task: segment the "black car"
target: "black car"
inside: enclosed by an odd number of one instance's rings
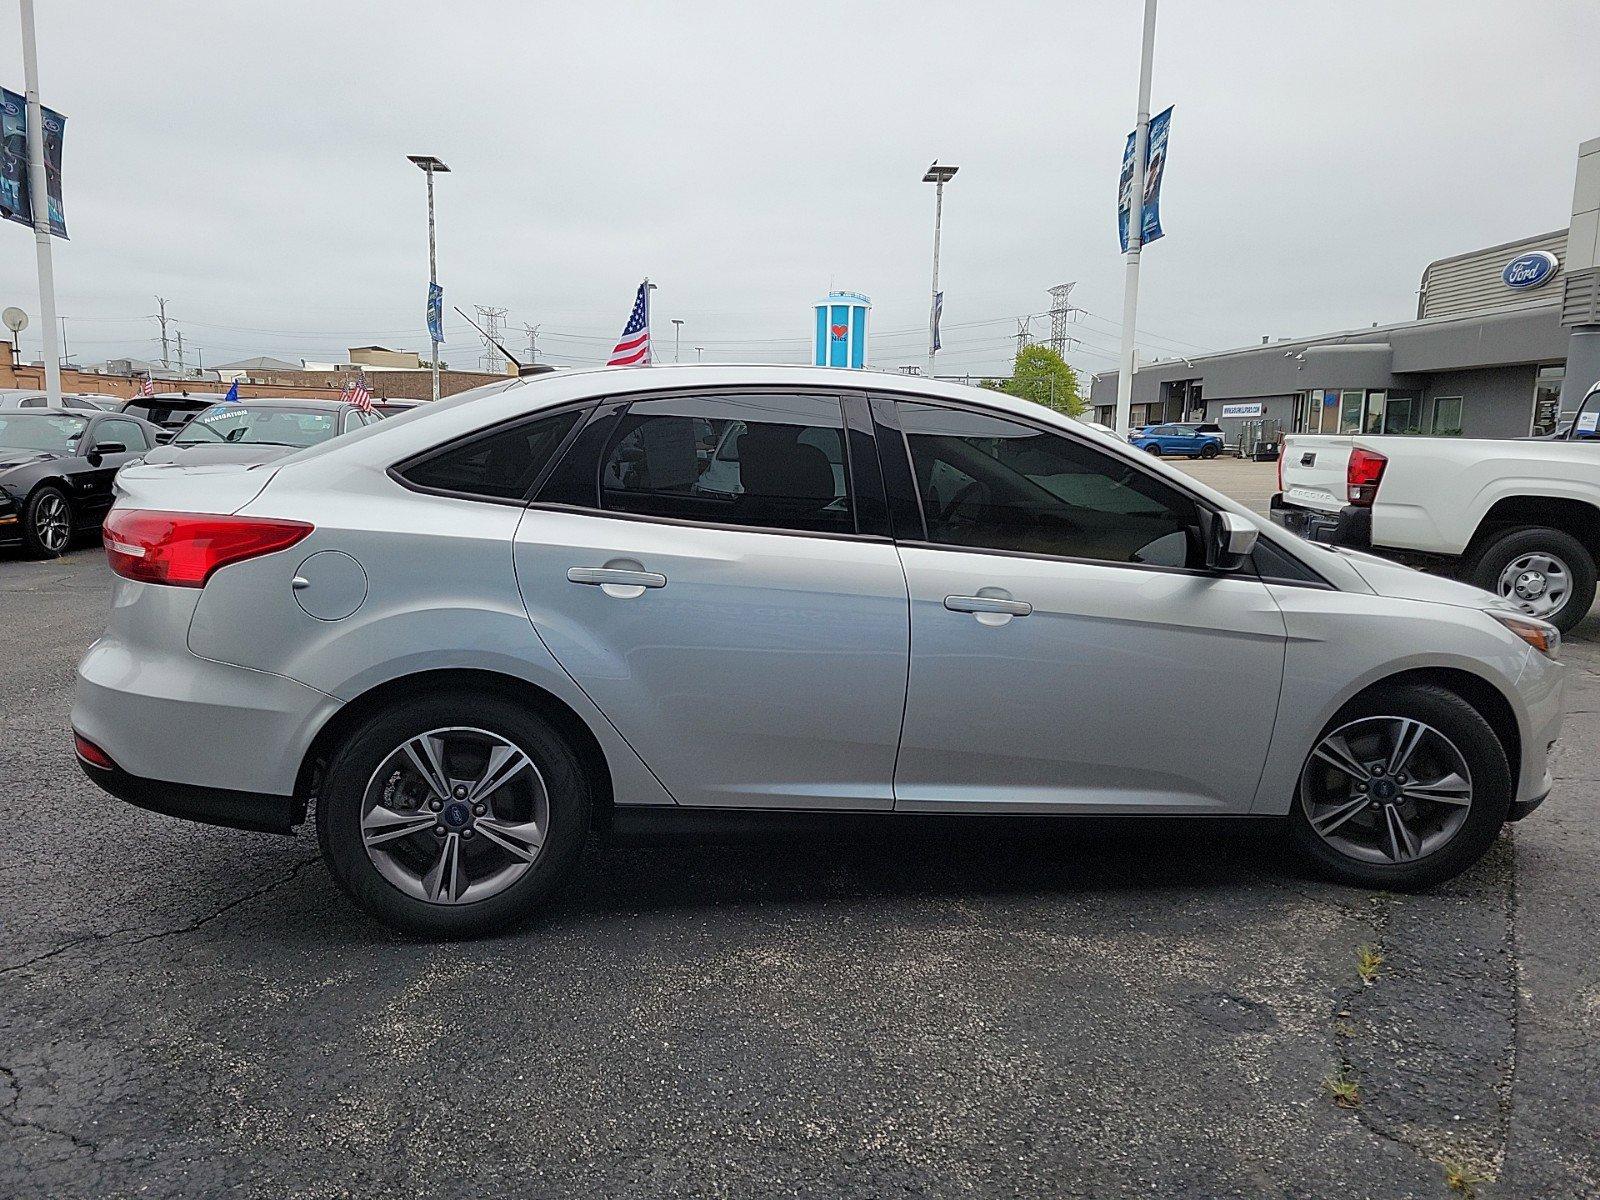
[[[31,554],[41,557],[58,557],[67,547],[74,532],[98,528],[113,500],[113,479],[119,467],[142,456],[157,444],[158,428],[149,422],[121,413],[29,409],[0,411],[0,545],[19,543]]]
[[[122,406],[122,412],[152,423],[161,429],[161,442],[167,442],[198,413],[221,401],[222,395],[215,393],[190,393],[186,391],[158,394],[146,397],[135,397]]]

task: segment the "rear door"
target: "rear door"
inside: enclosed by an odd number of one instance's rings
[[[526,514],[514,539],[517,577],[532,623],[551,652],[683,805],[810,809],[889,809],[893,803],[893,779],[908,667],[908,602],[903,572],[891,539],[865,402],[793,388],[785,391],[710,391],[607,404],[594,414]]]
[[[1198,503],[1153,473],[1082,438],[985,411],[941,403],[874,400],[884,467],[911,596],[911,670],[895,788],[897,809],[946,810],[1241,813],[1249,811],[1275,719],[1286,644],[1284,620],[1266,587],[1254,573],[1216,574],[1199,567]]]

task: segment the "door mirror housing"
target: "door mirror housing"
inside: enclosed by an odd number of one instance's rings
[[[1201,529],[1205,553],[1205,564],[1210,569],[1222,572],[1235,572],[1243,567],[1254,549],[1259,535],[1259,529],[1244,517],[1227,511],[1215,512],[1203,511]]]
[[[98,442],[92,449],[91,453],[98,455],[109,455],[125,453],[129,450],[125,443],[114,441]]]

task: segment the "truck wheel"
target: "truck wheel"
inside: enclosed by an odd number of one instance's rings
[[[1596,564],[1589,550],[1573,536],[1555,529],[1533,527],[1513,530],[1499,536],[1481,551],[1471,573],[1471,582],[1517,604],[1525,611],[1566,631],[1583,619],[1592,607],[1596,590]]]

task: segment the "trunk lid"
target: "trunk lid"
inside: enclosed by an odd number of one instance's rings
[[[115,503],[117,507],[222,514],[234,514],[261,493],[276,472],[274,466],[221,463],[190,467],[173,464],[140,464],[121,468],[114,480]]]

